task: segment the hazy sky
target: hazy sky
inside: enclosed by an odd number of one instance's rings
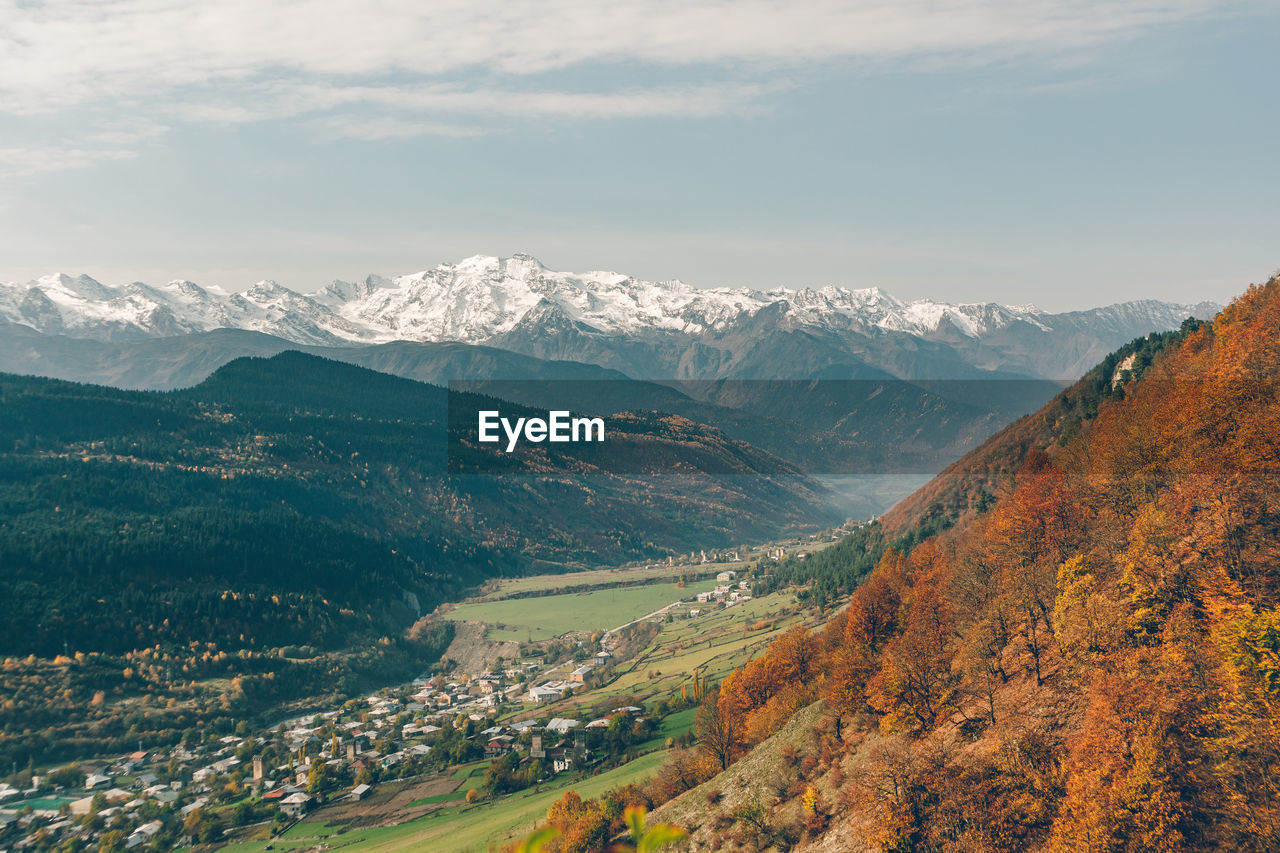
[[[334,279],[410,272],[471,255],[529,252],[556,270],[614,269],[654,280],[677,277],[696,285],[881,287],[900,296],[1033,303],[1060,310],[1141,297],[1225,300],[1280,266],[1280,3],[1196,0],[869,0],[865,2],[515,0],[210,0],[0,0],[0,280],[24,280],[53,271],[84,272],[108,282],[186,278],[239,290],[264,277],[307,291]]]

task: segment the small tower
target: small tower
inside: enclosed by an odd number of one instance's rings
[[[252,778],[254,783],[260,783],[264,778],[263,759],[261,755],[255,755],[253,758],[253,776]]]

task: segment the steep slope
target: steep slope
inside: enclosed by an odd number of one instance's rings
[[[793,631],[710,693],[701,710],[702,757],[733,762],[817,699],[825,710],[806,744],[782,758],[791,775],[777,791],[765,790],[752,809],[721,810],[706,783],[655,814],[698,827],[691,849],[725,849],[744,844],[773,849],[1014,850],[1274,850],[1280,841],[1280,484],[1280,279],[1238,298],[1209,325],[1187,325],[1176,337],[1142,345],[1065,392],[1069,417],[1058,400],[963,460],[961,468],[978,473],[1005,466],[1000,493],[937,524],[926,514],[903,512],[895,542],[871,527],[831,562],[855,580],[874,562],[875,568],[819,632]],[[672,772],[649,792],[662,798],[712,774]],[[762,568],[779,575],[806,570],[797,560]]]

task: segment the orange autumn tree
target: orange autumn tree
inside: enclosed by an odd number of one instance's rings
[[[1210,324],[1188,323],[1163,351],[1145,349],[1140,379],[1095,372],[1031,418],[1021,420],[957,466],[929,493],[944,496],[947,482],[983,484],[999,499],[970,502],[953,527],[912,548],[890,549],[843,609],[813,635],[796,629],[722,683],[715,706],[737,723],[728,762],[781,726],[789,710],[819,695],[829,704],[866,773],[844,782],[846,804],[879,816],[875,842],[904,849],[1001,850],[1040,847],[1057,850],[1280,850],[1280,281],[1252,288]]]

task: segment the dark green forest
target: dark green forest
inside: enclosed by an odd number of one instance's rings
[[[450,475],[446,442],[450,401],[465,413],[496,402],[295,352],[231,362],[194,388],[170,392],[136,392],[0,373],[0,738],[0,761],[52,760],[85,749],[176,742],[194,729],[222,730],[245,719],[414,677],[437,661],[452,637],[452,624],[417,620],[489,577],[604,564],[772,536],[824,518],[817,491],[777,459],[690,421],[649,412],[623,416],[613,462],[633,474],[612,474],[593,463],[593,454],[539,449],[509,457],[473,444],[455,444],[457,459],[480,474]],[[644,465],[665,466],[663,476],[650,476]],[[533,412],[502,402],[505,412]]]
[[[638,455],[726,465],[735,473],[695,490],[592,471],[588,462],[557,455],[502,460],[516,476],[449,476],[446,471],[447,393],[444,389],[289,351],[273,358],[232,361],[196,388],[172,392],[132,392],[30,377],[0,377],[0,655],[49,655],[79,651],[110,652],[212,639],[231,651],[293,644],[338,649],[354,636],[394,634],[443,601],[489,577],[573,562],[614,561],[732,542],[802,522],[817,503],[799,479],[743,478],[753,467],[777,469],[777,460],[684,420],[676,425],[653,413],[631,419],[626,429]]]

